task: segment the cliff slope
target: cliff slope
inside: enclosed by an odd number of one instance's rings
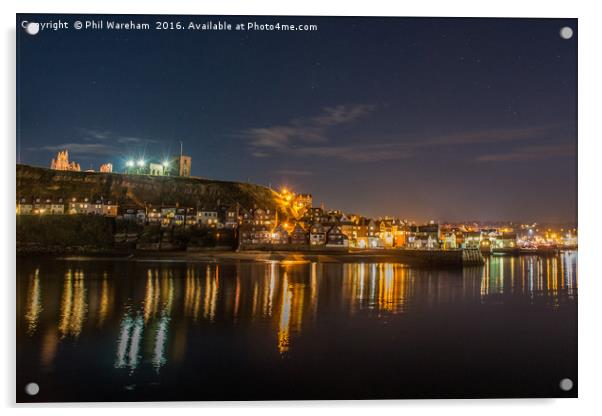
[[[242,183],[194,178],[168,177],[111,173],[60,171],[18,164],[16,168],[16,185],[17,197],[33,197],[96,198],[101,196],[116,201],[121,205],[138,205],[151,204],[156,206],[177,204],[189,207],[223,205],[229,205],[238,202],[243,209],[256,207],[278,209],[282,214],[287,214],[278,203],[278,193],[264,186]]]

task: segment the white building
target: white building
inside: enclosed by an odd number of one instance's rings
[[[219,221],[218,218],[218,212],[214,210],[204,209],[200,209],[197,214],[197,221],[199,225],[215,228],[217,227]]]

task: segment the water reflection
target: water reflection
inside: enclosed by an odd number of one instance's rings
[[[577,252],[566,252],[559,256],[549,257],[526,256],[520,257],[492,256],[488,259],[482,273],[481,286],[481,300],[486,303],[497,302],[502,302],[515,295],[522,295],[531,302],[542,302],[552,307],[558,307],[563,300],[575,300],[577,293]]]
[[[25,337],[38,345],[38,357],[43,368],[51,369],[61,350],[61,342],[68,345],[87,335],[94,341],[110,342],[113,367],[132,376],[145,366],[159,373],[171,360],[184,361],[192,344],[213,331],[237,330],[243,338],[245,327],[260,331],[268,342],[258,344],[284,357],[294,352],[296,343],[305,332],[323,321],[344,322],[360,314],[383,320],[393,314],[401,314],[453,304],[540,304],[556,309],[568,302],[575,302],[577,295],[577,252],[569,252],[550,258],[491,256],[485,266],[458,270],[437,270],[415,269],[401,264],[286,262],[209,264],[140,263],[54,262],[50,265],[33,263],[19,269],[21,281],[19,296],[25,300],[21,315]]]
[[[27,323],[27,327],[26,331],[29,336],[33,335],[37,329],[39,317],[42,308],[41,303],[41,294],[39,272],[37,268],[29,280],[29,288],[27,296],[27,310],[24,317]]]
[[[72,271],[70,268],[65,274],[61,304],[60,319],[58,328],[62,338],[69,336],[78,337],[82,330],[83,324],[87,314],[87,301],[85,280],[83,270]]]

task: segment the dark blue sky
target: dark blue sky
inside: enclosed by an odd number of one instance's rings
[[[102,20],[149,22],[151,31],[74,30],[74,20],[92,20],[93,16],[17,15],[17,129],[21,163],[47,166],[58,149],[67,148],[84,169],[110,160],[119,172],[129,156],[161,159],[165,155],[179,152],[179,140],[184,141],[184,153],[192,155],[192,175],[217,179],[249,181],[273,186],[290,185],[295,191],[313,193],[316,203],[366,215],[394,215],[409,219],[564,221],[576,221],[577,71],[577,21],[573,19],[475,19],[168,16],[95,16]],[[318,31],[293,32],[153,30],[157,20],[203,23],[209,21],[317,24]],[[21,28],[21,21],[59,21],[70,21],[70,29],[28,35]],[[576,34],[567,41],[558,34],[561,27],[571,26]]]

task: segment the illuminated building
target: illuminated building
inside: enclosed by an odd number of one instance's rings
[[[185,226],[189,227],[190,226],[196,226],[197,224],[197,212],[195,208],[186,208],[185,225]]]
[[[175,225],[179,226],[186,225],[190,226],[192,225],[196,225],[197,221],[197,213],[195,208],[177,208],[174,217],[174,221]]]
[[[45,201],[45,213],[53,215],[61,215],[65,213],[64,211],[65,207],[64,203],[63,198],[46,198]]]
[[[105,216],[110,217],[116,217],[118,213],[118,204],[111,200],[103,200],[102,214]]]
[[[347,236],[343,233],[340,225],[335,224],[327,231],[326,236],[326,247],[349,247],[349,240]]]
[[[174,220],[176,212],[176,207],[167,207],[167,206],[161,208],[161,223],[163,226],[167,226],[171,225]]]
[[[166,174],[163,164],[159,163],[152,162],[150,163],[149,164],[149,174],[151,175],[158,176],[162,176]]]
[[[169,171],[169,173],[175,176],[186,177],[190,177],[191,173],[191,156],[180,155],[174,157],[168,169],[166,169],[166,172]]]
[[[496,248],[515,248],[517,245],[517,237],[516,233],[512,232],[505,232],[501,234],[501,236],[497,239],[496,244]]]
[[[240,239],[241,244],[269,244],[271,239],[271,234],[267,226],[265,225],[246,224],[241,226],[239,231]]]
[[[374,222],[374,220],[370,220],[367,227],[367,231],[368,247],[371,248],[376,248],[380,246],[380,240],[378,234],[381,228],[377,227],[375,220]]]
[[[73,197],[69,202],[69,208],[68,210],[69,214],[86,214],[88,213],[88,209],[89,199],[87,198],[77,198]]]
[[[31,198],[22,197],[17,200],[17,204],[16,211],[17,215],[26,215],[33,214],[33,199]]]
[[[311,194],[296,194],[293,200],[293,204],[295,208],[299,214],[303,214],[312,207],[313,203],[313,198]]]
[[[147,217],[149,224],[160,224],[161,222],[162,217],[161,210],[156,208],[149,208],[148,211]]]
[[[458,247],[456,237],[456,233],[452,231],[448,231],[448,232],[443,233],[442,240],[443,245],[443,249],[447,250],[448,249],[455,249]]]
[[[113,169],[113,165],[110,163],[106,163],[101,165],[99,171],[102,173],[112,173]]]
[[[289,242],[289,234],[282,224],[280,224],[272,230],[271,236],[271,240],[270,240],[272,244],[288,244]]]
[[[320,246],[326,244],[326,231],[324,226],[320,223],[315,222],[311,227],[309,236],[310,241],[310,245],[315,246]]]
[[[204,207],[199,210],[197,214],[198,218],[198,222],[199,224],[207,227],[216,228],[219,222],[218,217],[218,213],[216,209],[208,208]]]
[[[238,204],[234,204],[234,205],[230,207],[226,210],[225,217],[225,224],[224,224],[226,228],[232,228],[230,229],[236,228],[239,224],[239,222],[240,208]]]
[[[414,240],[410,243],[410,247],[417,249],[435,249],[439,248],[439,244],[438,240],[433,239],[432,235],[417,235],[412,239]]]
[[[291,244],[300,245],[306,245],[308,241],[307,237],[307,233],[300,223],[296,223],[294,227],[290,234],[290,240]]]
[[[96,215],[103,215],[103,203],[102,198],[96,198],[98,199],[91,200],[89,204],[88,205],[87,213],[89,214]]]
[[[52,159],[50,168],[54,170],[75,171],[81,171],[81,167],[78,163],[69,161],[69,157],[68,150],[59,151],[56,158]]]

